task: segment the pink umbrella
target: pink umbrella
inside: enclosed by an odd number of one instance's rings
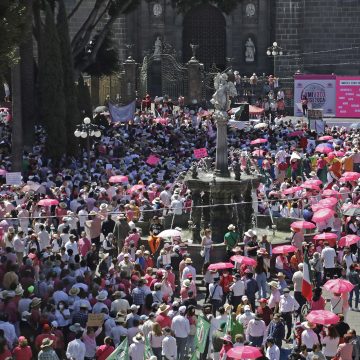
[[[338,235],[334,233],[329,232],[325,232],[325,233],[318,234],[313,237],[314,240],[332,240],[337,239]]]
[[[338,200],[333,197],[328,197],[330,198],[326,198],[319,201],[318,204],[323,206],[324,207],[328,208],[332,208],[336,206],[338,202]]]
[[[345,179],[342,181],[355,181],[359,179],[360,177],[360,173],[354,172],[344,172],[342,175],[341,179]]]
[[[334,151],[329,153],[329,157],[331,155],[335,155],[337,157],[341,157],[345,156],[345,152],[340,150],[336,151]]]
[[[321,153],[328,154],[333,151],[332,150],[332,149],[324,144],[322,144],[318,145],[315,149],[315,152],[319,152]]]
[[[145,185],[143,185],[137,184],[139,185],[135,185],[131,187],[130,192],[134,192],[140,190],[140,189],[144,189],[145,187]]]
[[[274,248],[273,247],[272,253],[275,254],[287,254],[293,252],[295,252],[297,249],[298,248],[292,245],[280,245],[282,246],[278,246]]]
[[[328,196],[333,197],[333,196],[338,198],[341,197],[341,194],[337,191],[331,189],[327,189],[323,191],[322,194],[325,198],[326,195],[326,197]]]
[[[340,247],[349,246],[355,244],[360,241],[360,237],[356,235],[347,235],[339,239],[338,246]]]
[[[39,206],[49,206],[58,205],[59,203],[59,201],[55,199],[44,199],[40,200],[37,204]]]
[[[252,155],[255,156],[262,157],[264,155],[264,151],[262,150],[256,150],[252,152]]]
[[[282,192],[284,195],[293,194],[297,192],[302,190],[302,187],[298,186],[293,187],[289,188],[288,188],[282,191]]]
[[[0,176],[5,176],[7,172],[5,169],[0,169]]]
[[[156,124],[157,123],[164,125],[167,125],[168,123],[168,119],[164,118],[156,118],[153,120]]]
[[[257,262],[257,261],[251,258],[244,256],[238,255],[234,255],[229,259],[240,264],[243,264],[252,266],[256,266]]]
[[[304,133],[304,131],[300,130],[296,131],[295,131],[288,134],[287,136],[290,137],[302,136]]]
[[[240,359],[255,359],[261,357],[262,355],[261,351],[257,347],[249,346],[236,346],[238,347],[231,348],[227,353],[227,358]]]
[[[322,183],[323,182],[319,179],[310,179],[308,180],[307,180],[303,183],[306,184],[317,185],[321,185]]]
[[[342,279],[330,279],[332,280],[328,280],[324,285],[324,288],[329,291],[333,293],[343,293],[350,292],[354,287],[354,285],[350,282],[346,280]]]
[[[263,144],[267,142],[268,141],[267,139],[259,138],[258,139],[251,141],[250,144],[251,145]]]
[[[230,269],[234,268],[234,264],[230,263],[222,262],[218,262],[220,263],[209,264],[211,265],[207,268],[210,270],[217,270]]]
[[[325,207],[321,205],[317,204],[313,204],[315,205],[311,205],[311,210],[312,208],[313,212],[316,212],[323,209],[324,208],[326,208],[326,205]]]
[[[129,181],[127,176],[119,175],[114,175],[116,176],[112,176],[109,178],[109,182],[112,183],[128,183]]]
[[[316,222],[320,222],[325,221],[329,219],[334,216],[335,212],[331,209],[325,208],[323,209],[318,211],[314,213],[313,218],[312,216],[312,221]]]
[[[316,228],[316,225],[314,223],[306,221],[297,221],[292,223],[291,224],[291,228],[302,229],[312,229]]]
[[[306,319],[310,322],[314,324],[329,325],[338,323],[340,319],[339,316],[327,310],[312,310],[306,317]]]
[[[319,136],[318,140],[323,141],[333,140],[332,139],[334,138],[331,136],[328,135],[320,137]]]
[[[320,191],[321,190],[319,186],[315,184],[305,183],[300,186],[305,189]]]

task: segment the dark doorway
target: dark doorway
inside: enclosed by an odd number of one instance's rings
[[[224,70],[226,66],[226,22],[224,16],[218,8],[207,4],[200,5],[192,9],[185,15],[183,25],[183,61],[186,62],[190,60],[192,53],[190,46],[190,43],[200,45],[196,52],[198,60],[204,64],[206,70],[208,69],[214,64],[220,69]]]

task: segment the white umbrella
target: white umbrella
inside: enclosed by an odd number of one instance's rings
[[[158,234],[158,237],[164,238],[171,237],[179,237],[181,236],[181,232],[177,230],[173,229],[166,229],[168,230],[164,230]]]
[[[269,126],[265,123],[260,123],[258,124],[257,124],[253,127],[256,129],[265,128]]]

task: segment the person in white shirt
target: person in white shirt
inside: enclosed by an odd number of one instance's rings
[[[181,215],[182,213],[183,205],[183,201],[181,200],[179,195],[175,194],[174,196],[173,194],[173,199],[171,202],[170,206],[171,212],[175,215]]]
[[[315,325],[308,321],[302,324],[302,325],[305,329],[301,334],[301,343],[306,346],[307,350],[310,352],[315,344],[319,344],[319,340],[317,335],[314,331]]]
[[[357,262],[357,256],[353,254],[350,250],[350,248],[346,247],[344,249],[343,262],[346,266],[346,268],[347,276],[350,272],[350,266],[355,263]]]
[[[83,334],[83,332],[79,332],[75,334],[75,339],[68,343],[66,354],[67,359],[72,360],[84,360],[85,356],[86,349],[84,344],[81,339]]]
[[[177,358],[177,345],[176,340],[171,334],[171,329],[167,326],[164,330],[165,337],[162,341],[162,356],[163,356],[165,360],[176,360]]]
[[[245,285],[243,280],[241,280],[241,276],[238,272],[235,275],[235,281],[230,287],[230,291],[232,291],[231,304],[235,310],[236,310],[241,301],[241,297],[245,294]]]
[[[293,296],[290,295],[290,291],[288,288],[284,288],[283,291],[284,294],[280,296],[279,309],[279,311],[286,324],[287,328],[287,334],[286,339],[289,339],[291,335],[292,321],[292,314],[299,309],[300,306]]]
[[[130,345],[129,350],[129,355],[131,359],[132,360],[143,360],[144,358],[145,344],[145,340],[141,333],[139,333],[134,337],[133,338],[133,343]]]
[[[185,317],[186,309],[185,305],[179,308],[179,315],[176,315],[172,320],[171,329],[175,335],[177,346],[178,355],[178,359],[181,360],[185,359],[186,353],[185,348],[186,350],[187,339],[190,333],[190,325],[189,320]]]
[[[267,328],[265,323],[262,319],[260,314],[256,314],[254,319],[251,319],[248,323],[247,327],[246,328],[246,336],[247,340],[251,342],[253,347],[254,346],[261,347],[263,343],[264,337],[266,333]]]
[[[110,332],[110,336],[113,340],[116,347],[120,344],[121,338],[127,337],[128,335],[128,331],[124,326],[126,322],[126,319],[123,317],[119,317],[121,316],[115,318],[115,320],[116,326],[112,328]]]
[[[334,295],[330,302],[331,302],[331,312],[335,313],[336,314],[342,314],[344,313],[343,310],[344,301],[341,295],[341,294],[334,293]]]
[[[249,305],[245,305],[244,308],[244,313],[240,315],[237,316],[236,320],[241,323],[244,327],[245,332],[250,321],[251,320],[255,318],[255,314],[251,312],[251,309]]]
[[[45,229],[44,225],[41,224],[39,227],[38,237],[39,241],[40,249],[41,251],[47,248],[50,244],[50,236],[48,232]]]
[[[116,291],[113,295],[115,299],[111,304],[111,311],[113,311],[116,313],[122,312],[120,313],[127,313],[129,309],[130,311],[130,306],[128,300],[125,299],[126,295],[123,291]]]
[[[210,302],[212,305],[212,309],[213,315],[215,318],[216,314],[216,311],[221,307],[223,298],[223,290],[222,288],[219,284],[219,278],[214,278],[214,282],[210,284],[209,283],[209,288]]]
[[[69,237],[69,241],[67,243],[66,241],[65,248],[67,252],[70,249],[74,250],[73,251],[73,256],[77,255],[79,254],[78,245],[76,241],[74,240],[76,239],[75,235],[71,234]]]
[[[1,315],[0,316],[0,329],[3,330],[5,339],[7,343],[8,349],[12,349],[14,345],[17,340],[17,338],[14,325],[10,323],[7,319],[7,314],[3,314]]]
[[[186,266],[185,267],[182,273],[182,280],[184,280],[188,278],[188,274],[191,274],[193,279],[196,279],[196,269],[192,266],[192,262],[191,258],[186,258],[185,261]]]
[[[339,343],[340,339],[339,335],[334,325],[329,325],[331,326],[325,327],[325,331],[327,332],[327,336],[322,336],[322,333],[320,334],[321,338],[321,343],[323,346],[322,351],[325,357],[328,358],[332,358],[336,356]]]
[[[323,281],[325,282],[328,275],[330,279],[332,279],[334,275],[336,260],[336,254],[335,249],[334,249],[330,247],[328,242],[326,240],[324,243],[324,248],[321,252],[321,259],[323,263],[324,269],[324,275]]]
[[[24,233],[21,229],[16,236],[15,236],[13,244],[14,246],[14,250],[17,257],[17,260],[18,264],[22,264],[25,248],[25,242]]]
[[[272,360],[280,360],[280,350],[278,346],[276,345],[275,344],[274,339],[270,338],[268,338],[266,342],[266,355],[267,359]]]

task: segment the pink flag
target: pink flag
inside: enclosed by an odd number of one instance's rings
[[[196,159],[198,159],[203,158],[208,156],[208,154],[206,148],[201,148],[199,149],[194,149],[194,155]]]

